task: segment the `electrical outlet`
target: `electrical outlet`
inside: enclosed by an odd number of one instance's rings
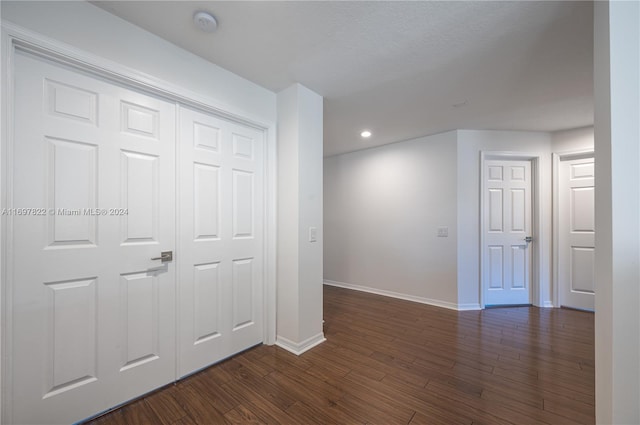
[[[437,236],[440,237],[448,237],[448,227],[444,226],[440,226],[442,227],[438,227],[437,232]]]

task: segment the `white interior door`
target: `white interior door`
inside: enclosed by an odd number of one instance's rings
[[[180,113],[180,220],[180,256],[179,261],[180,337],[179,376],[186,375],[263,341],[263,323],[264,199],[263,132],[182,107]]]
[[[595,287],[594,270],[594,248],[595,237],[594,214],[594,159],[592,155],[578,159],[560,161],[559,178],[559,230],[558,273],[560,289],[561,305],[569,307],[590,310],[594,310],[594,291]]]
[[[531,162],[514,160],[485,160],[483,165],[484,169],[483,196],[483,268],[482,284],[484,292],[484,304],[489,306],[494,305],[514,305],[530,303],[530,276],[531,250],[526,238],[531,236],[532,197],[531,190]]]
[[[10,216],[9,227],[12,231],[10,293],[11,336],[12,424],[70,424],[175,380],[175,264],[150,259],[175,248],[175,105],[21,53],[15,55],[15,140],[13,144],[12,207],[37,209],[26,214]]]

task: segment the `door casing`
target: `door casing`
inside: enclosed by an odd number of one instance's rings
[[[479,217],[480,223],[479,252],[480,256],[479,279],[480,308],[485,309],[485,301],[484,290],[486,282],[484,282],[485,253],[483,248],[485,243],[484,230],[484,218],[485,202],[484,198],[485,162],[489,160],[518,160],[531,162],[532,218],[532,225],[531,234],[533,241],[529,247],[531,251],[530,301],[533,305],[542,306],[542,297],[540,283],[542,247],[541,239],[542,217],[542,201],[540,192],[541,184],[540,165],[541,159],[538,153],[496,151],[480,151],[480,206]]]
[[[264,133],[265,147],[265,198],[264,221],[265,225],[263,278],[264,286],[264,323],[263,342],[270,345],[275,343],[276,331],[276,186],[277,182],[276,145],[276,126],[274,122],[268,122],[239,110],[232,110],[218,106],[218,102],[214,99],[139,72],[115,62],[99,57],[10,23],[2,21],[2,79],[0,161],[0,209],[12,208],[13,136],[13,121],[12,106],[14,102],[13,84],[14,66],[14,55],[17,50],[28,52],[42,58],[122,84],[129,88],[162,97],[177,104],[186,106],[254,128]],[[0,423],[10,423],[12,394],[11,355],[12,333],[12,301],[11,284],[13,259],[8,248],[12,245],[11,216],[1,215],[0,220],[0,318],[1,322],[0,351],[1,358],[0,377]]]

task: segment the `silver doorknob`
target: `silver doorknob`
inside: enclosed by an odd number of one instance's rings
[[[524,239],[527,243],[531,243],[533,239],[532,236],[528,236]]]
[[[161,260],[164,264],[164,262],[168,262],[173,260],[173,252],[171,251],[162,251],[160,257],[154,257],[150,259],[153,260]]]

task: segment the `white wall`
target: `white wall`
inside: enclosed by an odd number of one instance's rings
[[[276,94],[186,51],[107,12],[83,1],[45,1],[41,2],[21,1],[2,1],[1,8],[2,19],[83,50],[179,86],[215,100],[215,105],[234,113],[266,122],[276,122]]]
[[[595,321],[596,421],[600,424],[640,424],[640,298],[640,173],[638,165],[640,160],[640,15],[640,2],[611,1],[595,3],[594,65],[595,123],[596,248],[595,255],[596,286],[595,297],[596,310]]]
[[[457,190],[458,200],[458,251],[457,256],[458,278],[458,303],[471,307],[480,304],[480,239],[480,223],[479,218],[481,185],[479,180],[480,172],[480,152],[515,152],[540,155],[540,190],[541,226],[538,247],[541,262],[540,287],[533,299],[535,305],[549,305],[551,298],[551,248],[551,137],[548,133],[530,132],[458,130]]]
[[[533,299],[536,305],[549,306],[551,299],[551,134],[532,132],[459,130],[367,150],[325,158],[325,282],[460,309],[476,309],[480,307],[480,225],[479,221],[480,199],[480,152],[518,152],[540,156],[540,229],[537,248],[542,271],[539,277],[540,286]],[[438,226],[449,226],[449,238],[437,238]]]
[[[590,150],[594,149],[594,129],[592,126],[551,133],[552,139],[552,151],[555,153],[563,153]]]
[[[325,197],[324,204],[325,224],[324,279],[380,293],[391,292],[396,295],[449,307],[457,307],[456,218],[456,131],[351,153],[325,158],[324,173]],[[449,238],[437,238],[438,226],[449,226]]]
[[[323,98],[298,83],[278,94],[278,209],[277,312],[277,335],[276,344],[298,355],[324,340],[322,325],[322,307],[323,219],[322,214],[323,188],[322,184],[323,120]],[[316,227],[317,240],[312,243],[309,239],[309,227]]]

